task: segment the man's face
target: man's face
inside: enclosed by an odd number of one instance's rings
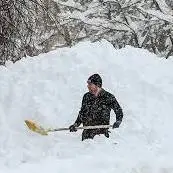
[[[87,85],[89,92],[94,94],[97,90],[98,87],[96,85],[89,82],[86,83],[89,85]]]

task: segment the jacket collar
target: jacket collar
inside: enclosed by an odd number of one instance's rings
[[[93,93],[92,96],[96,98],[102,97],[105,93],[105,91],[102,87],[101,89],[97,96],[96,97]]]

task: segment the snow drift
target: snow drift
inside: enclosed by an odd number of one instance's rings
[[[173,172],[173,142],[172,133],[173,109],[172,105],[173,99],[173,61],[159,58],[145,50],[134,48],[128,46],[119,50],[115,50],[111,44],[104,40],[94,43],[86,42],[82,42],[71,48],[58,49],[49,53],[40,55],[32,58],[28,57],[19,61],[14,64],[8,63],[7,68],[0,67],[0,158],[0,168],[3,173],[38,172],[47,173],[48,171],[52,173],[63,172],[81,172],[134,173],[169,173]],[[75,120],[79,111],[83,94],[87,92],[86,83],[88,77],[94,73],[99,73],[103,79],[103,87],[114,94],[121,105],[124,113],[124,119],[119,129],[111,130],[110,138],[108,139],[103,136],[98,136],[91,140],[87,140],[81,143],[81,130],[76,133],[64,132],[60,132],[50,133],[49,136],[41,136],[28,130],[24,123],[24,119],[31,119],[46,127],[67,127],[72,124]],[[113,112],[111,114],[111,123],[115,122],[115,116]]]

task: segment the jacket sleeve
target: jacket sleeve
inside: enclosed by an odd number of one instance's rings
[[[118,102],[114,96],[112,96],[111,99],[111,107],[114,111],[116,115],[116,121],[120,121],[121,122],[123,118],[123,112],[121,107]]]
[[[82,122],[83,114],[84,114],[85,104],[85,96],[84,94],[82,101],[81,109],[80,110],[77,118],[74,125],[78,127],[78,125],[79,127]]]

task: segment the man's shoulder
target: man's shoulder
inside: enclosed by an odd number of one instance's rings
[[[86,92],[83,96],[83,98],[86,98],[91,96],[92,94],[90,92]]]
[[[92,94],[90,92],[86,92],[84,95],[84,96]]]
[[[111,93],[109,92],[104,89],[103,90],[103,95],[110,98],[116,97]]]

